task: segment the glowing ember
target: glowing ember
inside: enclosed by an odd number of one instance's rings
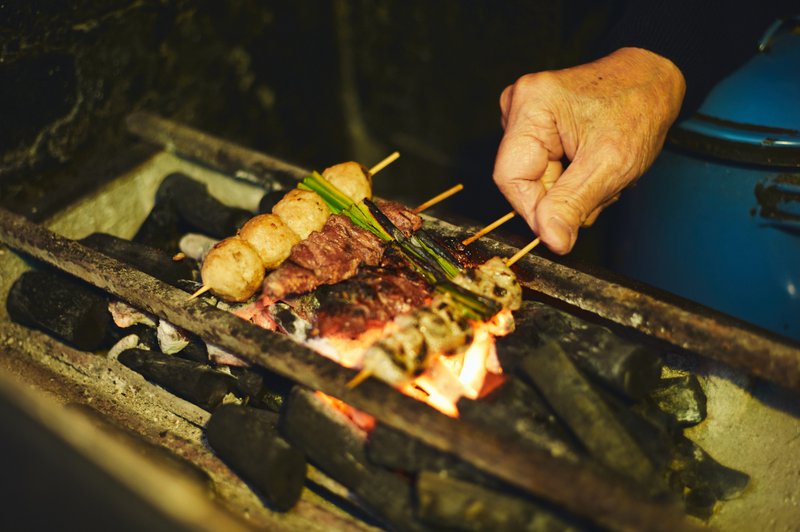
[[[374,417],[366,413],[356,409],[344,402],[336,398],[319,391],[315,391],[317,396],[350,419],[354,424],[363,430],[369,432],[374,429],[376,422]]]
[[[510,310],[505,309],[486,322],[472,322],[473,336],[471,344],[460,354],[438,356],[422,375],[410,383],[398,387],[399,391],[428,404],[448,416],[458,417],[457,402],[462,397],[473,399],[502,382],[502,369],[496,354],[495,337],[513,332],[514,320]],[[397,329],[395,322],[388,322],[385,326],[370,329],[355,339],[339,337],[309,338],[304,343],[322,355],[346,367],[354,369],[362,368],[364,356],[368,347]],[[369,431],[375,422],[372,417],[351,407],[339,400],[317,392],[337,409],[349,417],[357,426]],[[261,305],[238,315],[266,328],[275,329],[275,324],[259,318],[265,307]]]
[[[469,347],[459,355],[437,357],[425,373],[408,384],[398,387],[399,391],[428,404],[448,416],[458,417],[457,402],[461,397],[477,398],[484,387],[488,373],[498,377],[503,373],[496,354],[494,337],[504,335],[513,330],[514,321],[510,311],[504,310],[487,322],[473,322],[473,339]],[[394,323],[389,323],[385,328],[373,329],[356,339],[328,338],[311,340],[308,345],[323,355],[347,367],[359,369],[367,346],[371,344],[394,329]],[[368,416],[331,397],[330,402],[337,402],[336,407],[350,417],[358,425],[363,427],[363,422],[356,419],[360,416]],[[499,379],[495,378],[491,381],[495,387]]]

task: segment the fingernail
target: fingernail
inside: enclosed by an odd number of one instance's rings
[[[561,218],[554,216],[549,219],[550,231],[559,242],[563,242],[565,250],[568,250],[572,243],[572,230]]]

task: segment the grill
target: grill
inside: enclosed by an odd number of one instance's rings
[[[509,439],[474,418],[451,419],[377,381],[369,380],[352,390],[345,386],[354,373],[290,341],[200,302],[186,303],[186,293],[71,240],[99,230],[129,238],[149,212],[161,178],[176,171],[206,183],[213,195],[253,211],[265,189],[303,177],[306,170],[150,114],[138,113],[127,119],[130,132],[164,150],[39,226],[7,212],[0,213],[0,240],[26,255],[53,265],[113,295],[231,351],[255,365],[302,385],[290,393],[284,409],[296,413],[282,428],[289,440],[308,438],[309,426],[320,435],[300,444],[311,463],[301,501],[287,513],[264,504],[259,495],[211,450],[203,434],[210,414],[156,386],[114,360],[70,348],[47,335],[4,319],[0,324],[4,393],[9,400],[117,479],[148,505],[188,528],[255,527],[274,529],[354,529],[388,525],[402,529],[437,525],[487,527],[499,515],[522,515],[516,523],[533,522],[530,496],[578,529],[598,525],[614,529],[691,528],[701,522],[687,519],[674,503],[646,496],[612,474]],[[602,338],[588,334],[537,349],[539,363],[525,357],[517,369],[545,393],[547,401],[579,433],[583,446],[620,449],[611,409],[588,406],[576,412],[571,397],[592,393],[583,381],[572,379],[564,351],[586,342],[620,352],[635,344],[663,354],[669,372],[699,374],[708,399],[709,418],[685,433],[723,464],[749,474],[752,480],[742,496],[719,507],[709,524],[728,529],[760,518],[778,527],[796,522],[795,480],[800,466],[793,458],[799,449],[796,391],[800,385],[800,350],[797,345],[710,310],[627,281],[577,269],[533,253],[518,263],[518,274],[529,302],[516,319],[563,339],[569,336],[543,318],[566,312],[582,330],[603,331]],[[408,456],[417,457],[414,497],[407,492],[408,480],[375,465],[375,457],[365,455],[365,436],[311,391],[321,391],[377,418],[381,432],[373,431],[374,442],[389,442],[381,459],[392,469],[401,469]],[[2,297],[29,264],[15,253],[3,252]],[[110,435],[109,423],[134,434],[123,438],[170,452],[142,458]],[[501,492],[464,480],[425,472],[463,468],[505,486]],[[441,238],[461,239],[478,229],[427,217],[426,222]],[[481,254],[511,256],[516,249],[500,240],[485,238],[475,244]],[[63,411],[52,402],[77,406]],[[160,463],[171,463],[167,479]],[[172,485],[166,497],[160,492],[164,484]],[[489,510],[475,510],[478,500]]]

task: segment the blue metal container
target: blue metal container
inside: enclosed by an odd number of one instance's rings
[[[652,168],[608,213],[612,229],[608,266],[614,270],[800,341],[800,30],[800,24],[795,20],[774,26],[756,55],[744,66],[713,89],[696,115],[678,125],[670,136],[670,142]]]

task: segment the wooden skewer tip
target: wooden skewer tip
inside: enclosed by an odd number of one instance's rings
[[[506,265],[510,267],[511,266],[536,247],[540,242],[540,238],[538,237],[521,249],[513,256],[506,260]]]
[[[400,154],[397,150],[375,165],[371,168],[369,170],[370,175],[374,175],[399,158]]]
[[[373,375],[372,370],[368,368],[364,368],[346,384],[346,389],[353,389],[355,388],[366,380]]]
[[[187,301],[190,301],[209,291],[211,287],[207,285],[203,285],[203,286],[187,298]]]
[[[455,194],[460,191],[464,188],[463,184],[458,184],[441,193],[420,205],[412,211],[417,214],[441,202]]]
[[[516,214],[513,210],[505,215],[494,222],[493,222],[477,232],[472,236],[467,238],[462,241],[462,245],[467,246],[478,239],[492,231],[501,225],[512,219]]]

